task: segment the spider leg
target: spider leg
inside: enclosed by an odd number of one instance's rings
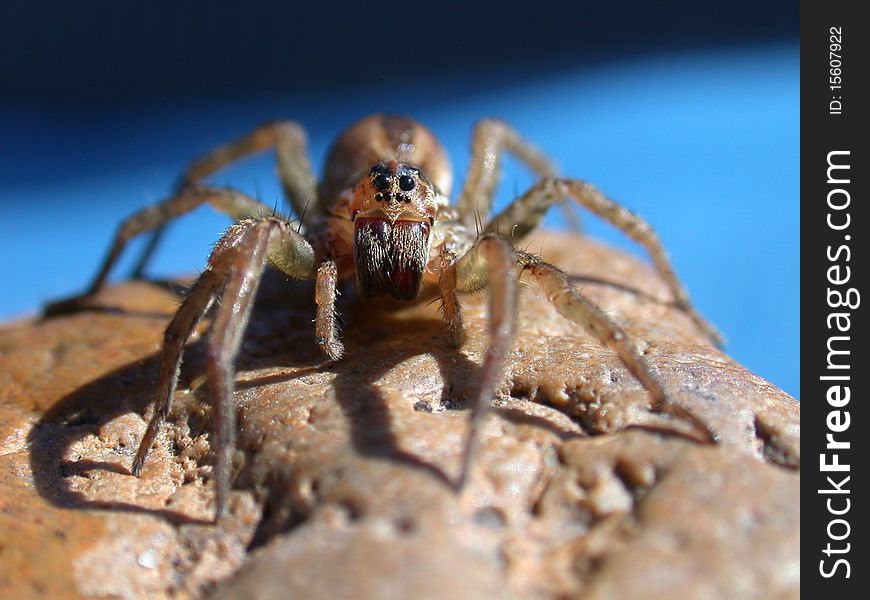
[[[180,193],[161,202],[147,207],[125,219],[119,226],[109,251],[100,268],[84,296],[93,296],[104,286],[109,273],[129,241],[142,233],[157,229],[168,222],[191,211],[204,203],[208,203],[219,211],[237,219],[264,217],[273,212],[271,208],[234,189],[200,185],[186,188]]]
[[[441,301],[442,316],[447,326],[447,335],[448,341],[452,346],[457,347],[461,345],[464,339],[462,309],[457,296],[457,273],[455,267],[456,259],[455,255],[447,250],[443,250],[440,257],[440,269],[438,285]]]
[[[216,518],[220,518],[226,507],[229,490],[232,455],[235,447],[235,411],[232,403],[234,387],[234,364],[264,268],[267,262],[295,279],[311,279],[316,275],[314,251],[305,239],[291,228],[289,223],[277,218],[243,220],[231,226],[217,244],[209,259],[208,265],[166,330],[154,412],[139,447],[131,469],[132,474],[138,476],[170,406],[177,382],[183,347],[197,323],[217,295],[221,298],[212,327],[208,344],[207,381],[215,399],[214,476],[216,487]]]
[[[542,178],[556,178],[558,169],[547,157],[534,146],[523,138],[505,122],[494,119],[484,119],[476,124],[472,137],[471,156],[465,181],[457,202],[457,208],[460,220],[466,227],[473,229],[477,220],[485,221],[489,214],[493,200],[494,192],[499,180],[501,155],[505,152],[509,152],[521,161]],[[576,229],[580,229],[579,222],[565,205],[561,205],[567,221]]]
[[[331,360],[336,361],[340,359],[344,351],[344,347],[339,339],[335,306],[337,291],[336,286],[338,277],[336,263],[332,260],[326,260],[320,264],[316,277],[315,301],[317,306],[315,322],[315,330],[316,340],[318,344]]]
[[[516,257],[522,269],[522,276],[528,277],[542,289],[560,314],[590,331],[606,346],[615,352],[626,367],[640,382],[652,397],[652,409],[656,412],[667,413],[684,420],[692,425],[698,435],[688,436],[705,444],[715,442],[715,435],[704,422],[687,410],[671,402],[643,355],[639,353],[629,337],[620,326],[597,306],[572,286],[564,272],[558,268],[533,255],[516,250]]]
[[[515,241],[520,240],[537,228],[551,206],[560,202],[565,196],[564,192],[555,182],[559,180],[551,178],[543,178],[522,195],[509,204],[504,210],[496,215],[486,223],[483,229],[484,233],[497,233]]]
[[[317,183],[307,154],[307,139],[304,128],[294,121],[274,121],[263,124],[244,136],[218,147],[192,162],[184,171],[177,186],[177,194],[182,193],[184,189],[228,165],[250,155],[260,153],[275,148],[278,174],[286,197],[295,214],[301,218],[308,208],[317,209]],[[133,278],[141,277],[165,229],[166,222],[155,228],[133,271]]]
[[[478,239],[470,251],[447,268],[453,273],[444,281],[451,281],[442,288],[442,299],[445,289],[450,294],[488,289],[489,345],[481,368],[478,391],[473,401],[469,430],[463,455],[461,468],[456,489],[462,489],[466,480],[479,443],[479,429],[488,410],[516,333],[517,311],[517,275],[513,247],[504,239],[494,235],[485,235]],[[455,324],[461,328],[461,315]],[[450,302],[459,307],[454,297]]]
[[[484,119],[476,124],[472,136],[471,156],[466,177],[457,202],[457,209],[461,222],[469,228],[474,228],[476,218],[484,219],[488,216],[493,199],[493,195],[500,176],[500,165],[501,155],[506,151],[512,153],[542,177],[555,177],[557,173],[554,165],[536,148],[521,138],[515,130],[503,121],[492,119]]]
[[[643,219],[606,196],[594,185],[580,180],[544,178],[506,208],[486,225],[484,232],[502,231],[510,234],[513,239],[520,239],[536,228],[549,208],[567,196],[576,200],[579,204],[610,223],[646,249],[660,275],[664,280],[672,294],[675,305],[689,316],[696,325],[712,342],[721,347],[724,341],[717,330],[696,311],[685,288],[677,275],[665,250],[653,228]]]
[[[141,473],[144,463],[162,424],[168,413],[178,380],[183,349],[192,332],[213,301],[221,285],[220,276],[213,270],[207,269],[201,275],[190,290],[187,297],[164,332],[164,340],[161,355],[161,366],[156,393],[156,399],[154,411],[139,446],[131,468],[131,473],[138,477]]]
[[[296,122],[288,121],[274,121],[263,124],[244,136],[227,144],[220,146],[191,163],[182,175],[182,185],[187,185],[200,180],[220,169],[244,157],[274,148],[276,152],[278,174],[289,203],[297,216],[301,216],[308,205],[315,205],[317,197],[317,183],[307,153],[307,138],[304,128]]]
[[[659,273],[663,277],[673,296],[675,305],[688,315],[710,340],[720,348],[725,344],[720,333],[696,311],[685,288],[677,275],[665,250],[653,228],[643,219],[606,196],[592,184],[577,179],[564,179],[558,181],[558,185],[564,189],[565,193],[593,213],[609,222],[646,249]]]

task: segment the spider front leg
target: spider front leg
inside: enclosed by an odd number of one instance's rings
[[[234,223],[219,241],[209,259],[207,268],[197,281],[166,330],[154,412],[136,454],[131,470],[136,477],[140,474],[151,447],[168,412],[177,383],[183,347],[197,323],[219,294],[220,298],[208,343],[207,382],[214,399],[214,477],[216,488],[216,520],[225,512],[229,491],[232,456],[235,446],[235,411],[232,403],[234,388],[234,364],[251,311],[252,305],[267,261],[294,279],[313,279],[316,272],[314,251],[305,239],[291,228],[289,223],[276,217],[258,220],[250,219]]]
[[[455,347],[459,347],[464,340],[462,309],[458,299],[457,288],[457,272],[455,267],[456,259],[455,254],[443,249],[440,258],[440,270],[438,283],[441,302],[442,316],[446,324],[448,342]]]
[[[717,437],[704,422],[689,411],[671,401],[645,358],[637,349],[623,329],[602,310],[573,287],[562,270],[529,253],[515,250],[517,259],[522,269],[522,275],[529,278],[542,289],[560,314],[590,331],[607,347],[614,351],[629,371],[650,394],[652,401],[651,406],[653,411],[672,415],[692,425],[694,432],[690,434],[678,432],[701,443],[714,443]]]
[[[338,275],[336,263],[332,260],[323,261],[317,271],[315,290],[315,302],[317,306],[315,322],[315,333],[316,341],[325,354],[333,361],[338,361],[344,353],[344,347],[339,338],[335,305]]]
[[[244,136],[218,147],[194,161],[185,169],[176,188],[179,195],[183,190],[228,165],[251,155],[275,149],[278,174],[286,197],[296,215],[301,219],[309,206],[317,211],[317,181],[310,164],[307,152],[307,139],[304,128],[294,121],[274,121],[263,124]],[[155,228],[133,271],[133,278],[141,277],[166,228],[165,222]]]
[[[492,219],[484,228],[484,232],[509,232],[513,239],[521,239],[537,226],[551,206],[570,196],[582,206],[610,223],[646,249],[659,273],[671,292],[675,305],[690,317],[699,329],[717,346],[723,346],[723,339],[716,329],[700,315],[694,307],[686,290],[680,281],[663,246],[653,228],[642,218],[606,196],[594,185],[581,180],[544,178]]]
[[[696,311],[685,288],[676,273],[666,252],[653,228],[643,219],[606,196],[596,187],[588,182],[572,179],[563,179],[555,182],[558,187],[584,207],[612,224],[646,249],[658,271],[670,289],[676,306],[689,316],[711,341],[719,347],[724,346],[724,341],[720,333]]]
[[[461,327],[461,314],[454,292],[471,292],[487,288],[489,297],[489,346],[481,369],[479,389],[474,399],[468,436],[457,488],[462,489],[477,451],[480,426],[487,412],[516,333],[517,313],[517,268],[521,269],[520,275],[529,278],[545,292],[560,314],[589,330],[606,346],[615,352],[626,367],[651,394],[653,411],[670,414],[689,423],[695,430],[691,433],[678,432],[696,441],[711,444],[717,437],[704,422],[687,410],[671,402],[646,360],[637,350],[621,327],[571,285],[563,271],[533,255],[513,249],[509,242],[495,234],[489,233],[481,237],[467,254],[451,264],[443,262],[439,284],[444,312],[450,329]]]
[[[479,429],[488,410],[516,334],[518,287],[513,247],[504,239],[494,235],[485,235],[477,240],[469,252],[452,264],[442,263],[443,269],[440,284],[443,305],[451,307],[445,312],[450,330],[461,330],[461,314],[454,293],[476,291],[487,288],[489,301],[488,311],[489,343],[479,376],[479,387],[473,402],[469,430],[456,489],[462,489],[467,478],[479,441]],[[453,341],[458,342],[461,337],[454,337]]]
[[[173,396],[177,385],[183,349],[194,329],[211,305],[223,282],[220,274],[209,267],[202,273],[190,290],[186,298],[165,330],[160,362],[160,371],[155,399],[154,411],[139,446],[131,468],[131,473],[138,477],[141,473],[144,463],[162,424],[168,414]]]

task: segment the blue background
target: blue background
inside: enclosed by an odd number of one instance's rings
[[[0,77],[6,83],[0,105],[0,197],[4,291],[0,296],[0,320],[34,313],[44,301],[81,291],[96,269],[121,218],[168,193],[178,173],[191,158],[269,118],[295,118],[309,129],[312,159],[320,167],[330,139],[352,120],[371,112],[405,113],[424,121],[445,143],[459,178],[464,174],[472,124],[482,116],[503,117],[557,161],[564,174],[588,179],[654,224],[702,313],[726,334],[730,354],[754,371],[799,397],[799,57],[796,3],[733,3],[703,7],[678,2],[655,7],[622,3],[595,9],[545,3],[528,15],[483,2],[475,15],[410,9],[321,12],[308,6],[300,13],[268,2],[257,12],[162,12],[110,6],[46,18],[39,6],[17,7],[0,20]],[[227,220],[205,208],[173,225],[149,272],[154,276],[191,273],[199,269]],[[270,157],[260,157],[221,173],[215,180],[243,188],[271,205],[281,201]],[[510,162],[498,195],[500,207],[532,183],[532,177]],[[584,215],[588,234],[636,252],[641,250],[610,227]],[[118,279],[129,269],[133,248],[115,274]],[[549,224],[565,227],[555,210]]]

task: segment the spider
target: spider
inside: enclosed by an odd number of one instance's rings
[[[338,334],[335,304],[337,281],[354,276],[359,296],[372,299],[385,294],[410,302],[418,298],[424,286],[434,286],[440,299],[449,343],[458,347],[463,341],[463,320],[459,294],[488,289],[489,343],[482,365],[456,488],[461,491],[475,453],[479,428],[492,398],[516,333],[518,282],[521,278],[539,287],[563,316],[588,329],[613,351],[650,394],[653,408],[691,423],[693,440],[715,442],[713,432],[694,414],[670,402],[664,389],[623,329],[570,284],[564,272],[530,253],[517,249],[497,231],[508,231],[516,242],[536,227],[550,207],[569,198],[617,227],[646,248],[676,303],[713,342],[721,342],[715,330],[695,311],[653,229],[641,219],[583,180],[558,178],[552,163],[505,122],[487,119],[475,125],[468,174],[455,206],[448,201],[453,177],[445,150],[427,128],[410,118],[374,114],[359,121],[341,133],[329,151],[323,182],[318,186],[308,160],[305,130],[295,122],[268,122],[250,133],[203,156],[188,166],[174,195],[126,218],[121,224],[99,272],[80,300],[96,295],[128,241],[151,230],[152,238],[136,269],[144,267],[162,229],[170,221],[206,203],[236,220],[215,245],[206,266],[165,330],[154,411],[132,464],[131,473],[138,477],[169,409],[177,383],[183,348],[197,324],[217,299],[208,349],[206,380],[215,398],[215,446],[216,520],[225,512],[230,488],[231,457],[235,447],[234,364],[262,275],[267,265],[296,280],[315,280],[315,341],[330,359],[337,362],[345,351]],[[201,183],[206,176],[246,155],[274,148],[280,180],[298,223],[292,223],[267,206],[237,190]],[[511,153],[539,176],[541,180],[484,225],[478,219],[489,214],[503,153]]]

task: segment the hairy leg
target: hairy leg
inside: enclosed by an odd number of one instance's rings
[[[104,260],[101,267],[83,296],[51,305],[46,310],[46,314],[65,311],[67,306],[75,308],[82,299],[96,294],[105,285],[108,275],[128,243],[137,236],[147,231],[151,231],[205,203],[212,205],[215,209],[237,219],[265,217],[272,213],[272,209],[233,189],[208,186],[193,186],[186,189],[179,194],[144,209],[125,219],[119,226],[109,251]]]
[[[183,349],[194,329],[211,304],[223,283],[221,276],[212,269],[207,269],[200,276],[189,292],[186,298],[165,331],[160,361],[160,371],[155,398],[155,405],[153,413],[132,464],[131,471],[135,477],[140,475],[146,459],[162,424],[168,414],[178,381]]]
[[[332,361],[340,360],[345,348],[339,338],[335,305],[337,290],[337,268],[335,262],[331,260],[322,262],[318,269],[316,279],[315,301],[317,305],[315,324],[316,342]]]
[[[243,240],[239,240],[238,253],[224,257],[229,277],[212,325],[207,362],[207,380],[214,402],[213,416],[214,428],[213,446],[216,499],[215,520],[219,519],[225,511],[229,495],[232,460],[235,449],[236,426],[235,407],[233,403],[235,363],[265,263],[268,230],[259,228],[250,230]]]
[[[456,257],[448,251],[444,250],[440,257],[440,269],[438,286],[440,295],[442,316],[447,327],[447,338],[449,343],[456,347],[460,346],[464,340],[462,309],[457,296],[457,275],[455,267]]]
[[[185,188],[199,181],[222,168],[248,156],[275,148],[276,153],[278,174],[287,199],[295,214],[301,219],[307,208],[317,209],[317,183],[307,154],[307,139],[303,126],[291,121],[274,121],[263,124],[244,136],[218,147],[192,162],[184,171],[178,183],[177,193],[182,193]],[[139,259],[133,273],[133,277],[140,277],[158,244],[166,225],[162,223],[154,231]]]
[[[485,235],[477,240],[472,249],[448,268],[452,282],[442,289],[442,301],[446,290],[448,294],[488,289],[489,345],[481,368],[478,391],[473,401],[469,430],[457,485],[458,490],[462,488],[469,474],[469,470],[477,450],[480,427],[487,413],[516,334],[518,284],[515,258],[512,246],[504,239],[494,235]],[[455,298],[446,300],[458,308]],[[461,316],[456,324],[461,328]]]
[[[610,223],[646,249],[660,275],[668,286],[674,299],[674,304],[688,315],[710,340],[721,347],[723,341],[719,332],[696,311],[685,288],[676,273],[664,248],[654,230],[645,220],[606,196],[596,186],[580,180],[544,178],[506,208],[486,225],[484,232],[498,231],[515,239],[520,239],[537,227],[549,207],[567,197],[571,197],[584,207]]]
[[[192,162],[184,172],[181,185],[185,186],[200,180],[222,168],[247,156],[274,148],[276,152],[278,173],[289,202],[297,216],[301,216],[309,204],[313,206],[316,201],[317,191],[317,182],[310,164],[307,152],[307,139],[303,126],[291,121],[275,121],[261,125],[243,137],[221,146]]]
[[[133,463],[131,472],[138,477],[170,406],[177,383],[183,347],[196,324],[217,296],[221,299],[211,328],[207,364],[207,381],[215,402],[214,418],[215,430],[213,444],[215,457],[214,476],[216,487],[216,517],[224,513],[229,492],[231,464],[235,445],[235,411],[232,403],[234,388],[234,364],[266,262],[279,268],[289,276],[298,279],[313,278],[316,271],[314,253],[309,244],[284,221],[276,218],[243,220],[233,225],[218,242],[209,259],[208,265],[166,330],[154,411]]]
[[[457,208],[461,222],[467,227],[473,230],[478,221],[485,222],[492,206],[494,192],[500,176],[500,167],[501,155],[505,152],[511,153],[541,177],[554,177],[558,174],[556,168],[546,156],[525,140],[512,128],[501,120],[485,119],[476,124],[472,137],[471,156],[465,181],[457,203]]]
[[[687,410],[672,403],[644,357],[636,348],[622,328],[593,303],[572,286],[563,271],[535,256],[524,252],[516,251],[516,257],[522,269],[522,276],[528,277],[542,289],[561,315],[591,331],[606,347],[614,351],[626,367],[640,382],[650,394],[654,411],[673,415],[691,424],[695,432],[689,437],[704,443],[715,442],[715,436],[706,424]]]

